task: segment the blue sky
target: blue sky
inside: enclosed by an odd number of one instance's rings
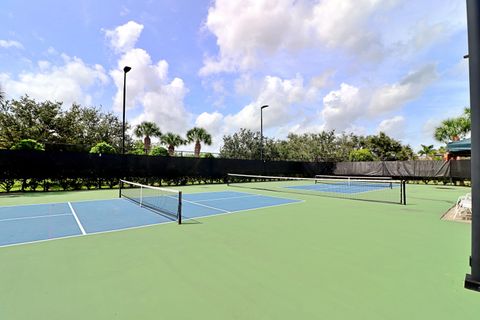
[[[373,134],[383,131],[418,150],[421,144],[437,144],[432,137],[434,128],[443,118],[459,115],[469,103],[468,86],[468,62],[462,58],[467,52],[466,15],[465,1],[361,0],[250,0],[76,1],[47,1],[3,0],[0,5],[0,85],[10,99],[27,94],[39,100],[62,100],[67,108],[72,102],[97,106],[120,115],[124,64],[133,67],[128,76],[127,120],[134,125],[142,121],[155,121],[163,132],[172,131],[183,134],[194,125],[204,127],[213,135],[214,144],[203,150],[218,151],[223,135],[232,133],[243,127],[259,131],[259,107],[267,103],[271,107],[263,111],[265,134],[272,138],[283,138],[289,133],[317,132],[326,129],[364,134]]]

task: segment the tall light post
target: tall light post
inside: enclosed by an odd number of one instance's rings
[[[261,150],[260,160],[263,160],[263,109],[269,107],[268,105],[265,105],[261,107],[261,148],[260,152]]]
[[[480,2],[477,0],[467,0],[468,49],[469,67],[470,100],[471,114],[471,167],[472,197],[472,220],[471,251],[470,262],[471,272],[465,277],[465,288],[473,290],[480,291],[480,89]]]
[[[122,135],[122,154],[125,154],[125,112],[126,106],[125,108],[126,102],[126,75],[131,69],[131,67],[127,66],[126,65],[123,69],[124,73],[123,93],[123,116]]]

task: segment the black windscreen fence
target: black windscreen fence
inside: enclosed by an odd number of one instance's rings
[[[470,179],[470,160],[432,161],[355,162],[332,163],[328,162],[267,161],[211,158],[167,157],[144,156],[140,155],[96,154],[68,152],[44,152],[0,150],[0,179],[16,179],[33,178],[44,179],[67,178],[111,178],[134,177],[157,177],[161,178],[200,177],[207,179],[224,179],[228,173],[271,175],[305,177],[313,177],[317,175],[367,176],[384,176],[406,179],[439,178]]]
[[[452,161],[427,161],[423,160],[421,161],[397,161],[375,162],[347,162],[337,163],[333,175],[343,175],[347,176],[351,175],[364,176],[379,176],[412,179],[459,178],[470,179],[470,160]]]

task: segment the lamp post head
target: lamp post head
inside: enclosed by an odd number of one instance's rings
[[[131,67],[127,66],[126,65],[123,69],[124,73],[128,73],[131,69]]]
[[[269,107],[269,105],[265,105],[260,108],[263,109]]]

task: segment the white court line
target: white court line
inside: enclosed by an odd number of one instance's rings
[[[266,206],[240,210],[232,211],[228,212],[228,211],[225,212],[212,214],[204,216],[195,217],[189,218],[190,217],[185,216],[185,220],[196,220],[222,215],[236,213],[247,211],[251,211],[274,207],[283,206],[305,202],[305,200],[295,200],[295,202],[293,202],[281,204]]]
[[[86,235],[87,234],[84,229],[77,216],[75,211],[72,206],[70,202],[68,202],[68,204],[70,208],[71,212],[73,215],[76,221],[78,226],[80,229],[83,235]]]
[[[48,205],[65,204],[66,202],[64,201],[62,202],[49,202],[45,203],[25,204],[16,204],[4,205],[0,205],[0,208],[17,207],[37,206],[42,205]],[[100,199],[80,200],[76,200],[72,202],[76,202],[74,203],[82,202],[103,201],[117,200],[121,200],[121,198],[115,197],[117,198],[105,199]]]
[[[32,219],[42,218],[53,217],[61,216],[70,215],[69,213],[62,213],[64,214],[59,214],[43,215],[27,217],[12,218],[0,219],[0,222],[9,221],[23,220]]]
[[[199,206],[205,207],[211,209],[217,210],[218,211],[222,211],[226,213],[231,213],[231,211],[229,211],[222,209],[206,205],[192,201],[187,200],[183,199],[181,200],[184,202],[186,202],[198,205]]]
[[[253,197],[258,197],[263,195],[255,194],[248,194],[250,195],[238,196],[232,197],[216,198],[212,199],[196,200],[193,202],[213,201],[221,200],[234,199],[242,198]]]

